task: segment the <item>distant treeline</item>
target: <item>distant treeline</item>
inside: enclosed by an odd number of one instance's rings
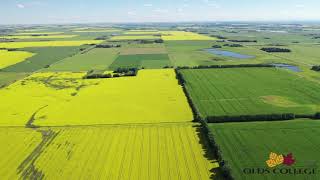
[[[315,65],[317,66],[313,66],[311,69],[311,70],[316,71],[320,71],[320,65]]]
[[[233,42],[244,43],[248,43],[252,42],[253,43],[257,43],[257,40],[229,40],[227,41]]]
[[[95,48],[120,48],[121,46],[122,45],[116,44],[107,45],[109,44],[98,44],[100,45],[96,45]]]
[[[212,48],[222,48],[222,46],[218,45],[213,45]]]
[[[243,47],[243,45],[239,44],[225,44],[222,46],[233,47]]]
[[[269,47],[267,48],[261,48],[260,50],[270,53],[279,52],[291,52],[291,50],[290,49],[282,48]]]
[[[0,50],[14,51],[18,51],[20,49],[14,48],[0,48]]]
[[[226,39],[228,38],[223,36],[217,35],[211,35],[211,37],[215,37],[219,39]]]
[[[106,36],[102,36],[95,38],[95,40],[106,40],[110,37]]]
[[[187,66],[177,67],[178,71],[180,69],[212,69],[229,68],[249,68],[253,67],[251,68],[258,67],[276,67],[275,65],[269,64],[238,64],[236,65],[209,65],[205,66],[207,65],[202,65],[191,67]]]
[[[110,78],[114,78],[130,76],[137,76],[139,69],[137,68],[119,68],[114,71],[113,70],[113,74],[110,73],[104,74],[104,72],[96,72],[93,70],[88,71],[86,75],[82,78],[87,79],[99,79]]]

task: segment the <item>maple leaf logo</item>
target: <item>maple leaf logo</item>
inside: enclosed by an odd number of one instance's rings
[[[290,153],[285,156],[282,157],[284,157],[283,164],[289,166],[293,165],[295,162],[295,158],[294,160],[293,155],[294,154]]]

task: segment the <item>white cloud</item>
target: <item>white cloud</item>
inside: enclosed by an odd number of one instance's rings
[[[155,13],[167,13],[170,11],[167,9],[159,9],[159,8],[152,11]]]
[[[17,4],[16,6],[21,9],[25,8],[25,5],[21,4]]]
[[[129,14],[127,15],[134,16],[138,14],[134,11],[130,11],[126,13]]]

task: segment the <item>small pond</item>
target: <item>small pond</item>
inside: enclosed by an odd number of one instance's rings
[[[282,68],[290,70],[296,72],[302,72],[302,70],[297,66],[287,64],[275,63],[273,64],[271,64],[279,68]]]
[[[207,52],[211,54],[218,55],[222,56],[235,58],[240,59],[248,59],[255,58],[255,56],[246,55],[234,52],[224,50],[216,49],[203,49]]]

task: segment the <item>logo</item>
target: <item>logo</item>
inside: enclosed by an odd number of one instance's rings
[[[273,152],[271,152],[269,156],[269,160],[266,161],[266,163],[268,166],[268,167],[272,168],[282,164],[288,166],[290,166],[294,164],[295,162],[295,158],[294,160],[293,155],[294,154],[290,153],[285,156],[286,155],[281,155],[281,154],[279,155]]]
[[[296,160],[292,153],[286,154],[288,155],[279,154],[272,152],[269,155],[269,159],[265,161],[266,165],[260,166],[256,166],[246,167],[242,170],[244,174],[249,175],[287,175],[292,176],[304,175],[302,176],[309,175],[315,175],[317,171],[316,167],[317,167],[315,163],[312,167],[309,165],[305,167],[301,166],[300,164],[311,164],[307,161],[299,160],[299,166],[297,163],[295,166]]]

